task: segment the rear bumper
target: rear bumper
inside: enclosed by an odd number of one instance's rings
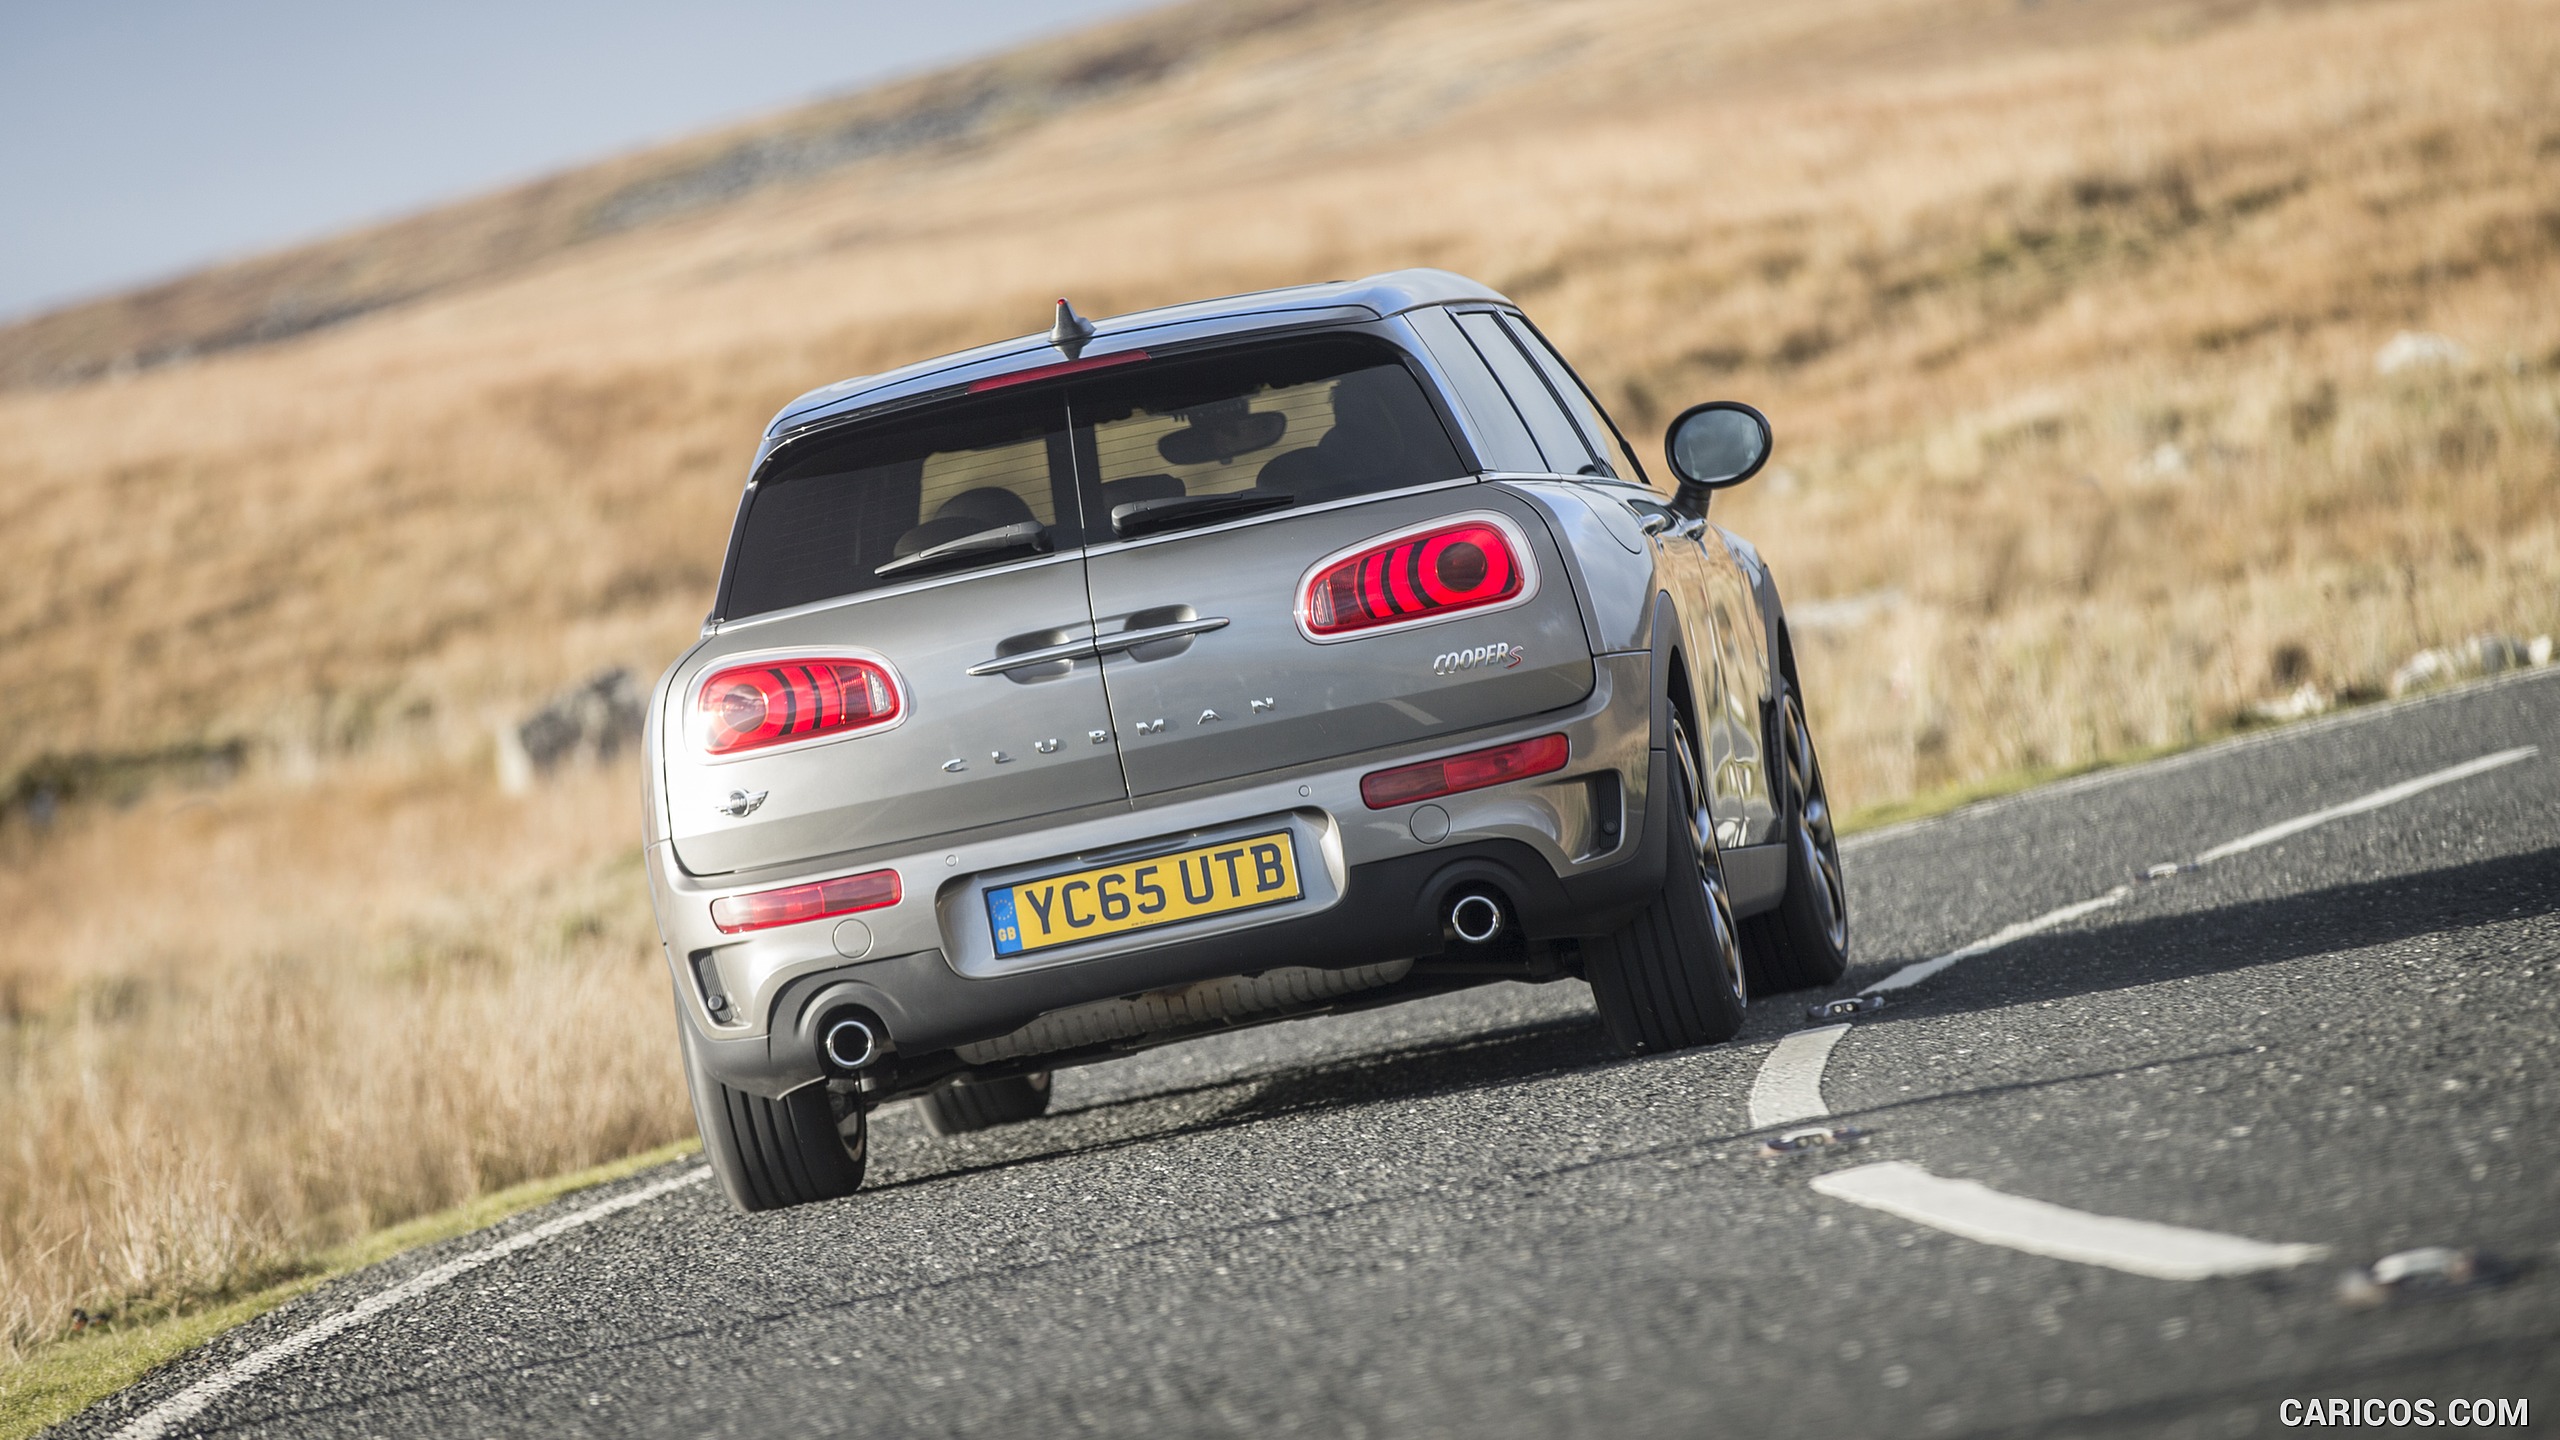
[[[1441,905],[1458,888],[1487,885],[1509,897],[1519,927],[1533,941],[1612,931],[1659,886],[1662,820],[1644,802],[1664,781],[1652,742],[1649,656],[1596,656],[1593,694],[1570,709],[1442,740],[1160,799],[1110,814],[952,837],[914,854],[847,852],[824,862],[706,884],[682,872],[662,844],[648,848],[648,872],[683,1016],[704,1065],[730,1086],[774,1096],[819,1078],[813,1030],[819,1014],[851,1003],[880,1016],[901,1056],[916,1056],[1008,1034],[1054,1009],[1289,965],[1344,969],[1441,952]],[[1278,913],[1244,912],[1007,960],[991,954],[981,897],[986,887],[1160,840],[1167,845],[1280,824],[1296,833],[1308,900]],[[1573,761],[1561,772],[1430,802],[1447,816],[1445,838],[1435,816],[1416,826],[1416,805],[1371,812],[1358,797],[1360,776],[1390,764],[1559,731],[1570,737]],[[723,935],[708,921],[711,900],[742,891],[880,867],[899,870],[907,896],[899,906],[864,914],[840,944],[836,921],[818,921],[740,936]]]

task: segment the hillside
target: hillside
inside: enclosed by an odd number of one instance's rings
[[[670,1136],[687,1124],[663,1055],[665,990],[635,872],[629,761],[514,799],[493,783],[493,727],[608,663],[654,674],[696,631],[757,428],[808,386],[1043,325],[1058,293],[1092,313],[1422,263],[1481,275],[1528,306],[1634,431],[1711,395],[1756,401],[1777,423],[1779,462],[1717,513],[1760,543],[1788,591],[1833,788],[1851,808],[2022,768],[2063,767],[2219,732],[2271,697],[2371,693],[2420,646],[2560,629],[2560,128],[2560,18],[2535,0],[2344,3],[1618,0],[1275,0],[1182,8],[0,330],[0,912],[0,1010],[16,1060],[0,1162],[0,1345],[41,1332],[70,1296],[210,1285],[352,1227]],[[149,1025],[222,1016],[215,1078],[117,1059]],[[450,1049],[387,1064],[372,1041],[409,1014]],[[2401,331],[2445,335],[2405,368],[2376,365]],[[302,1136],[271,1118],[310,1109],[338,1128]],[[581,1070],[560,1055],[638,1056]]]
[[[1739,501],[1804,595],[1894,591],[1988,618],[2105,590],[2083,553],[2157,545],[2229,584],[2258,558],[2327,553],[2329,541],[2290,533],[2261,554],[2209,506],[2210,536],[2137,530],[2186,507],[2112,491],[2165,441],[2194,462],[2165,492],[2256,476],[2229,496],[2279,521],[2337,461],[2378,345],[2402,327],[2461,333],[2502,392],[2548,371],[2554,117],[2534,68],[2552,41],[2532,7],[2012,6],[1877,0],[1765,12],[1636,3],[1556,8],[1472,2],[1176,11],[298,252],[0,332],[0,367],[33,365],[61,326],[144,326],[157,346],[211,345],[255,294],[418,298],[315,333],[101,383],[0,395],[0,566],[15,576],[0,610],[0,793],[27,794],[31,766],[58,790],[136,759],[301,758],[394,742],[454,756],[483,741],[489,718],[608,658],[652,668],[702,612],[742,457],[772,406],[811,383],[1033,326],[1056,291],[1103,312],[1204,293],[1427,262],[1480,273],[1533,307],[1641,429],[1693,394],[1749,394],[1779,415],[1796,492],[1772,485]],[[2161,662],[2164,693],[2094,731],[1949,737],[1944,765],[1873,760],[1872,792],[2164,739],[2246,698],[2275,646],[2307,645],[2336,684],[2356,683],[2420,636],[2358,623],[2333,640],[2246,615],[2200,679],[2192,654]],[[758,148],[936,113],[934,96],[995,94],[985,132],[759,185],[597,237],[594,216],[647,194],[701,196]],[[2493,565],[2522,538],[2491,511],[2440,517],[2478,535],[2367,536],[2365,557],[2401,570],[2476,550]],[[2310,448],[2265,414],[2345,405]],[[86,717],[73,732],[40,721],[68,702]],[[2465,613],[2424,629],[2526,619]]]

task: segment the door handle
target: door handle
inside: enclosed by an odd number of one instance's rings
[[[1232,622],[1225,617],[1206,617],[1200,619],[1088,637],[989,659],[967,667],[966,675],[980,677],[1119,652],[1157,641],[1183,638],[1224,628]]]
[[[969,666],[964,673],[973,677],[1001,674],[1016,670],[1098,656],[1101,652],[1094,638],[1086,638],[997,657]]]
[[[1188,637],[1221,629],[1231,624],[1228,618],[1221,617],[1205,617],[1197,619],[1119,632],[1097,637],[1091,642],[1097,654],[1117,653],[1158,641]]]

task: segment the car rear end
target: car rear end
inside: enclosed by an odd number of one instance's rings
[[[649,871],[693,1061],[723,1084],[770,1097],[826,1080],[872,1104],[954,1080],[1018,1074],[1242,1022],[1392,1000],[1461,984],[1567,973],[1575,936],[1606,933],[1659,881],[1641,826],[1653,769],[1649,655],[1596,640],[1572,499],[1485,475],[1474,426],[1406,317],[1331,301],[1134,318],[1070,355],[1024,342],[845,394],[776,428],[742,504],[715,622],[661,682],[652,710]],[[826,1034],[849,1023],[877,1043],[828,1057]]]

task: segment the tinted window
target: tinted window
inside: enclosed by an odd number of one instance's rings
[[[1586,389],[1563,360],[1535,329],[1519,317],[1505,316],[1505,326],[1539,368],[1580,429],[1603,474],[1616,478],[1609,460],[1613,436]]]
[[[722,613],[735,619],[973,566],[1019,560],[1037,552],[1036,544],[1073,544],[1078,533],[1062,396],[1053,386],[1042,393],[989,397],[810,437],[779,454],[760,479],[749,503]],[[1034,541],[972,551],[965,545],[919,564],[900,564],[933,549],[976,538],[983,546],[1023,536]]]
[[[1462,329],[1501,383],[1528,425],[1550,473],[1580,474],[1597,461],[1547,384],[1495,315],[1488,312],[1471,312],[1458,316]]]
[[[1100,519],[1126,503],[1238,494],[1311,503],[1451,478],[1469,473],[1420,383],[1393,346],[1366,338],[1332,337],[1129,365],[1080,382],[1069,396],[1080,444],[1087,444],[1100,492]]]
[[[1547,467],[1526,426],[1494,376],[1448,312],[1437,307],[1413,311],[1408,317],[1442,366],[1478,434],[1483,451],[1479,458],[1489,470],[1541,472]]]

